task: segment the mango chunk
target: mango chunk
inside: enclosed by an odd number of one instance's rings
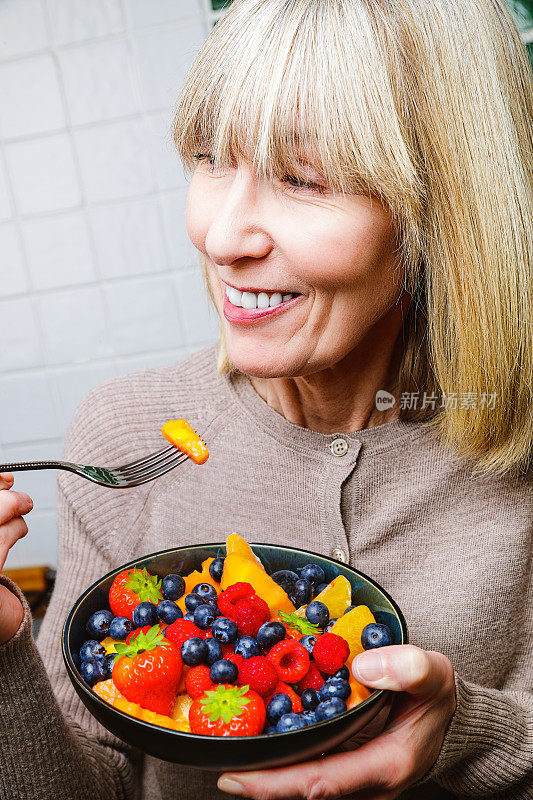
[[[208,459],[209,455],[208,449],[204,443],[185,419],[169,420],[162,428],[161,431],[164,437],[172,444],[188,456],[198,464],[203,464]]]
[[[227,552],[224,562],[224,567],[220,585],[222,590],[235,583],[246,582],[252,585],[256,593],[265,600],[269,607],[271,615],[276,615],[280,609],[288,613],[295,611],[295,607],[284,590],[269,576],[262,564],[245,541],[239,534],[233,533],[228,536],[227,543]]]
[[[367,624],[374,623],[375,619],[372,613],[368,607],[364,605],[360,605],[338,618],[329,632],[342,636],[348,642],[350,649],[350,654],[346,662],[349,669],[355,656],[363,652],[363,648],[361,642],[361,634],[363,629]]]

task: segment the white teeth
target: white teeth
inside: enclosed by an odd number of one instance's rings
[[[230,286],[226,286],[226,293],[231,304],[238,307],[242,307],[242,292]]]
[[[263,292],[262,292],[257,295],[257,308],[263,309],[269,307],[269,297],[267,293]]]
[[[244,308],[248,310],[252,310],[256,308],[265,309],[269,307],[274,307],[295,297],[295,294],[291,293],[283,294],[279,292],[275,292],[269,296],[266,292],[260,292],[258,293],[247,291],[242,292],[228,285],[225,285],[226,294],[230,302],[234,306]]]
[[[251,310],[257,308],[257,295],[252,292],[246,292],[246,291],[242,293],[242,307],[246,309]]]

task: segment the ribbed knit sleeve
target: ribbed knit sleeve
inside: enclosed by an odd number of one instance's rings
[[[80,550],[64,546],[58,570],[56,586],[46,617],[46,628],[40,638],[41,654],[32,636],[31,613],[23,594],[9,578],[0,576],[0,581],[19,597],[24,607],[24,618],[16,634],[0,647],[0,797],[12,800],[84,800],[88,797],[98,800],[133,800],[136,796],[135,753],[109,735],[83,707],[67,677],[61,658],[61,628],[68,611],[78,593],[76,578],[79,571],[79,557],[87,561],[94,557],[97,574],[102,568],[101,558],[92,553],[83,532],[75,518],[65,507],[62,499],[60,505],[64,541],[80,541]]]
[[[432,780],[455,795],[471,798],[489,798],[493,800],[530,800],[533,796],[533,694],[526,692],[504,692],[477,685],[456,676],[456,690],[457,708],[449,727],[439,756],[431,770],[419,784]]]

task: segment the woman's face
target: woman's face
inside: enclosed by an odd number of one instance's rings
[[[252,376],[269,378],[306,375],[335,366],[356,348],[380,347],[381,335],[375,326],[384,324],[401,291],[403,276],[398,268],[391,214],[378,200],[367,196],[335,194],[321,175],[308,166],[306,176],[307,186],[291,178],[276,182],[257,177],[245,162],[214,171],[209,157],[199,160],[187,196],[186,227],[193,245],[207,257],[209,280],[224,327],[228,357],[238,369]]]

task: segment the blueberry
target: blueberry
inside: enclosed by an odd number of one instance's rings
[[[207,583],[201,583],[193,586],[192,592],[196,594],[204,600],[210,599],[217,600],[218,595],[216,589],[211,584]]]
[[[112,672],[115,660],[117,657],[117,653],[110,653],[105,656],[103,660],[104,671],[106,680],[112,678]]]
[[[160,621],[164,623],[171,624],[184,615],[181,610],[174,601],[165,599],[158,604],[156,610]]]
[[[274,726],[283,715],[292,712],[292,702],[287,694],[279,692],[273,695],[267,706],[266,711],[267,721]]]
[[[339,698],[342,700],[347,700],[351,693],[351,688],[349,682],[344,680],[341,678],[334,678],[332,677],[323,684],[317,692],[321,702],[329,700],[333,698]]]
[[[219,582],[221,581],[224,564],[224,557],[218,557],[211,562],[209,566],[209,571],[210,575],[215,581]]]
[[[329,621],[329,610],[327,606],[320,601],[315,600],[310,602],[305,611],[305,615],[309,622],[317,625],[321,628],[325,628]]]
[[[79,653],[80,659],[82,662],[88,658],[95,657],[99,656],[102,657],[106,655],[106,651],[104,646],[100,644],[97,640],[92,639],[84,642],[81,647]]]
[[[307,579],[300,579],[296,581],[290,594],[290,598],[295,605],[298,606],[309,603],[312,597],[312,585]]]
[[[203,630],[206,630],[210,628],[215,620],[216,616],[213,607],[209,604],[202,604],[195,609],[194,614],[194,621],[197,626]]]
[[[109,626],[114,617],[113,613],[108,610],[98,610],[91,615],[86,625],[86,629],[90,637],[95,640],[100,641],[109,635]]]
[[[194,612],[196,608],[205,603],[205,601],[197,595],[193,593],[188,593],[185,597],[185,605],[188,611],[192,613]]]
[[[328,623],[324,629],[324,632],[329,632],[338,618],[331,618]]]
[[[192,612],[188,612],[183,615],[183,619],[188,620],[194,622],[194,615]]]
[[[294,730],[306,727],[306,720],[299,714],[290,712],[283,715],[279,720],[276,726],[277,732],[282,732]]]
[[[299,578],[299,575],[295,572],[291,570],[286,570],[282,569],[275,572],[271,575],[272,579],[279,585],[282,587],[287,594],[291,594],[295,583]]]
[[[284,626],[281,622],[273,621],[262,624],[257,633],[257,642],[262,649],[268,650],[285,638],[286,634],[286,630]]]
[[[213,663],[210,668],[210,677],[213,683],[235,683],[238,678],[238,668],[235,663],[227,659],[221,659]]]
[[[307,726],[315,724],[317,720],[314,711],[310,710],[306,710],[308,711],[305,711],[300,714],[301,718],[305,720]]]
[[[345,712],[347,708],[345,701],[337,697],[333,698],[319,703],[319,704],[315,710],[316,719],[317,723],[326,720]]]
[[[343,665],[332,677],[336,678],[340,678],[346,681],[349,681],[350,676],[350,672],[347,666]]]
[[[328,584],[326,583],[322,583],[317,586],[316,585],[315,591],[316,595],[320,594],[323,590],[327,588]]]
[[[275,725],[270,725],[264,730],[264,734],[269,735],[271,735],[277,733],[277,730]]]
[[[182,658],[184,663],[191,667],[196,666],[204,662],[207,656],[207,647],[205,641],[199,637],[191,637],[182,644],[181,649]]]
[[[211,633],[214,638],[220,642],[225,643],[233,643],[238,637],[238,629],[235,622],[225,617],[221,616],[214,621],[211,627]]]
[[[260,649],[256,640],[252,637],[248,635],[243,635],[236,640],[234,648],[234,652],[246,658],[250,658],[254,656],[260,655]]]
[[[148,601],[143,601],[136,606],[133,611],[133,622],[138,627],[143,627],[147,625],[151,626],[156,625],[159,621],[156,606],[152,603]]]
[[[118,616],[120,617],[114,617],[109,626],[109,636],[116,640],[124,641],[128,635],[130,633],[134,630],[135,626],[131,620],[125,617]]]
[[[222,648],[220,643],[217,639],[209,637],[205,641],[207,650],[206,661],[206,665],[211,666],[214,662],[223,658]]]
[[[170,574],[162,579],[161,590],[163,598],[169,600],[176,600],[182,597],[185,590],[185,582],[182,576],[175,574]]]
[[[102,658],[89,657],[81,663],[80,671],[85,681],[91,686],[100,681],[105,680],[105,673],[104,662]]]
[[[299,641],[305,648],[308,652],[311,657],[313,650],[315,643],[316,645],[317,638],[316,636],[309,634],[300,638]]]
[[[326,576],[323,568],[316,564],[308,563],[299,570],[300,578],[305,579],[310,582],[313,586],[317,586],[325,582]]]
[[[314,711],[319,703],[319,696],[317,691],[313,689],[309,688],[304,690],[301,695],[300,699],[304,710]]]
[[[380,623],[370,623],[364,627],[361,636],[361,641],[362,645],[365,650],[386,646],[394,644],[394,640],[392,632],[388,626]]]

